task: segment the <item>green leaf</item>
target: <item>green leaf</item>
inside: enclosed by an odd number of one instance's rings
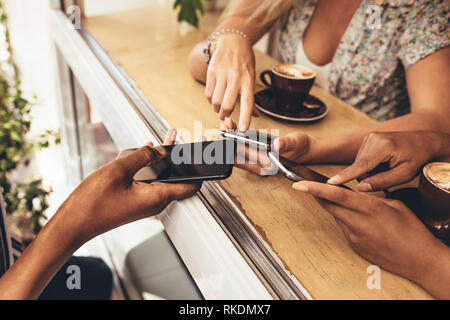
[[[9,87],[6,81],[4,80],[0,80],[0,96],[2,97],[6,95],[8,90],[8,86]]]
[[[198,17],[197,10],[202,15],[204,15],[204,8],[201,0],[176,0],[174,4],[174,9],[180,6],[180,10],[178,16],[178,22],[185,21],[197,28],[198,28]]]
[[[20,110],[24,109],[27,106],[29,102],[25,99],[20,97],[16,97],[16,99],[14,101],[15,106]]]
[[[11,139],[14,141],[21,143],[23,141],[21,136],[15,131],[11,131],[10,134]]]
[[[25,150],[25,154],[27,155],[31,155],[34,150],[34,146],[35,145],[31,144],[27,146]]]

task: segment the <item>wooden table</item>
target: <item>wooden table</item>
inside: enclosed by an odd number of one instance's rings
[[[367,269],[371,264],[353,252],[331,215],[319,206],[316,200],[310,196],[294,191],[291,187],[291,182],[279,175],[263,178],[236,168],[231,177],[220,183],[255,228],[288,270],[292,273],[315,299],[426,299],[430,297],[425,291],[409,281],[385,271],[381,271],[381,289],[368,290],[366,283],[369,276]],[[173,11],[169,5],[154,5],[145,8],[85,19],[84,24],[88,31],[108,53],[116,63],[122,67],[163,117],[172,127],[185,129],[193,135],[194,121],[201,121],[203,129],[218,128],[220,120],[204,96],[204,86],[191,78],[187,68],[187,57],[195,43],[204,39],[212,29],[216,22],[217,15],[207,14],[201,21],[201,28],[197,31],[191,31],[184,35]],[[278,122],[263,116],[252,120],[252,128],[278,129],[281,135],[298,130],[317,136],[327,136],[340,134],[372,125],[374,120],[321,89],[314,86],[311,93],[324,101],[330,110],[326,118],[318,123],[301,125]],[[269,68],[278,62],[263,54],[256,51],[257,73]],[[317,171],[330,176],[343,167],[333,165],[313,166]],[[232,119],[237,120],[239,111],[235,110]]]

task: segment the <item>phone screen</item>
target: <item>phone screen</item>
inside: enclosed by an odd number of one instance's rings
[[[167,154],[165,158],[158,162],[149,166],[144,167],[135,174],[134,180],[149,183],[157,181],[162,182],[176,182],[193,181],[216,180],[225,179],[230,176],[233,168],[236,145],[234,141],[230,140],[219,140],[213,141],[163,146],[166,150]],[[123,157],[137,149],[129,149],[121,152],[118,157]]]

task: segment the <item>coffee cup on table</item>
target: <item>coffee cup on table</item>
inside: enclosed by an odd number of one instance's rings
[[[433,162],[424,166],[420,175],[419,188],[421,207],[420,217],[422,220],[429,228],[435,236],[443,240],[447,243],[450,242],[450,163],[446,162]]]
[[[277,107],[280,112],[294,114],[300,112],[303,107],[303,103],[308,96],[314,82],[316,75],[314,71],[304,66],[293,64],[284,64],[273,67],[271,70],[265,70],[260,74],[260,78],[263,83],[272,90],[277,102]],[[270,77],[270,82],[268,81],[267,77]]]

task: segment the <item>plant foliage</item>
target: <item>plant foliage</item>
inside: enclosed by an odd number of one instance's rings
[[[13,214],[24,211],[31,220],[33,229],[35,233],[39,232],[45,219],[45,212],[48,207],[48,197],[52,190],[44,188],[42,184],[42,179],[30,177],[30,181],[24,182],[12,178],[12,173],[22,166],[27,167],[30,162],[30,156],[36,148],[40,149],[48,147],[51,142],[59,143],[59,134],[48,130],[32,140],[26,138],[31,126],[31,110],[34,104],[27,100],[20,89],[20,82],[18,72],[12,58],[9,36],[6,24],[7,20],[2,3],[0,0],[0,33],[0,49],[1,53],[0,66],[0,186],[3,190],[7,214]]]
[[[180,7],[178,15],[178,22],[185,21],[198,29],[198,24],[199,20],[198,13],[200,13],[200,15],[204,15],[204,8],[202,0],[176,0],[174,4],[174,9]],[[207,0],[210,1],[212,0]]]

